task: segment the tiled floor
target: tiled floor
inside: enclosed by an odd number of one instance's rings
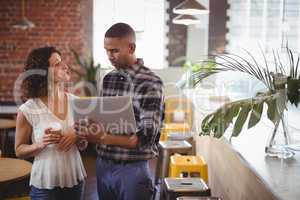
[[[85,184],[84,200],[96,200],[98,199],[96,185],[96,171],[95,173],[96,167],[96,156],[94,155],[83,155],[82,157],[86,171],[87,171],[87,178]]]

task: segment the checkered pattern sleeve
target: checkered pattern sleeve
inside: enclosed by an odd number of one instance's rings
[[[150,146],[155,145],[155,142],[159,136],[162,121],[163,107],[163,95],[162,91],[163,85],[161,81],[157,80],[158,81],[144,82],[139,93],[140,110],[139,108],[140,115],[140,119],[137,125],[138,128],[137,135],[139,139],[139,143],[138,148],[146,148]]]

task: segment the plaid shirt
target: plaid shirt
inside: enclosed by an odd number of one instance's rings
[[[163,87],[163,83],[159,77],[154,74],[151,70],[143,66],[143,60],[138,58],[138,62],[129,69],[120,69],[109,72],[103,79],[100,92],[100,96],[131,96],[132,98],[133,106],[137,128],[138,146],[134,149],[123,148],[118,146],[99,144],[96,146],[98,154],[103,158],[115,160],[145,160],[153,158],[158,155],[157,144],[163,116],[163,95],[162,91]]]

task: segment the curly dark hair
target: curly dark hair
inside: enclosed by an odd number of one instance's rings
[[[26,98],[35,98],[43,96],[46,96],[48,93],[48,69],[50,65],[49,62],[49,58],[51,57],[52,53],[57,53],[61,55],[60,51],[59,51],[54,47],[43,47],[41,48],[37,48],[32,50],[29,54],[26,61],[25,65],[24,70],[26,77],[26,78],[23,83],[23,88],[24,94],[22,95]],[[39,72],[43,72],[42,74]]]

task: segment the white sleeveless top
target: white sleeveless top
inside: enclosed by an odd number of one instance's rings
[[[86,177],[86,172],[83,165],[80,154],[75,144],[68,152],[60,151],[57,149],[55,144],[48,146],[34,157],[30,180],[29,184],[41,189],[52,189],[55,187],[72,187],[76,185]],[[51,123],[60,123],[63,130],[73,125],[73,118],[70,109],[70,102],[68,105],[68,112],[66,120],[62,120],[55,116],[39,98],[34,98],[28,100],[18,108],[22,112],[32,127],[32,142],[35,143],[40,140],[41,140],[45,129],[50,127]],[[69,100],[76,97],[70,94],[67,94]]]

